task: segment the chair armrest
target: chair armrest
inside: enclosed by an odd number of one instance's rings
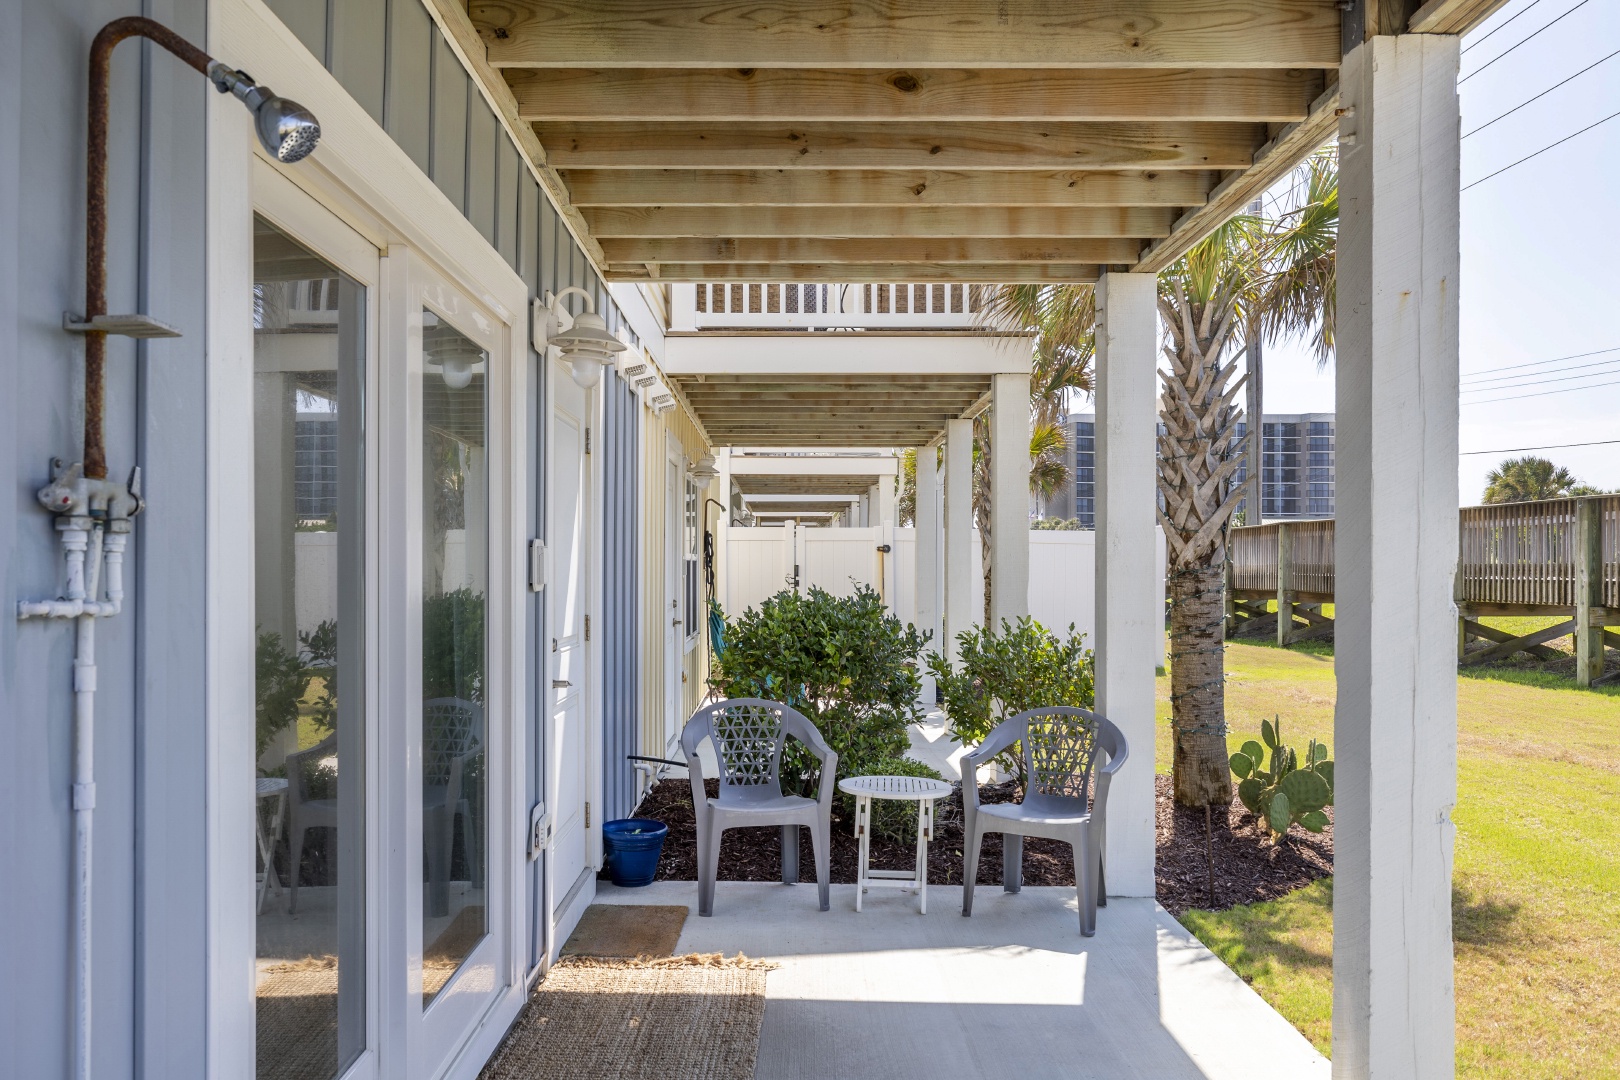
[[[817,803],[824,813],[828,811],[836,789],[838,755],[829,749],[824,756],[818,755],[822,763],[818,782]]]
[[[1009,719],[1001,722],[992,730],[978,747],[963,758],[964,779],[967,775],[967,771],[970,766],[975,770],[1021,739],[1027,731],[1027,723],[1022,720]]]

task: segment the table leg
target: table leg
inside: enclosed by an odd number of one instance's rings
[[[855,798],[855,834],[860,840],[860,851],[855,860],[855,911],[861,911],[861,897],[866,893],[866,864],[871,855],[871,827],[872,801],[870,796],[862,795]]]
[[[278,793],[270,824],[267,831],[259,806],[255,804],[255,828],[260,857],[264,867],[257,898],[256,913],[262,914],[264,902],[272,887],[280,894],[282,890],[274,865],[274,851],[275,839],[279,834],[281,821],[285,803],[285,793]]]
[[[927,880],[927,847],[931,834],[933,801],[929,799],[919,799],[918,842],[916,866],[916,873],[920,902],[920,914],[926,914]]]

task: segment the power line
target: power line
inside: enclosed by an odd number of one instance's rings
[[[1599,60],[1562,80],[1554,85],[1468,132],[1464,133],[1461,138],[1466,139],[1525,107],[1620,54],[1619,49]]]
[[[1574,6],[1561,14],[1526,37],[1517,42],[1472,72],[1458,80],[1459,86],[1491,66],[1566,17],[1587,4],[1591,0],[1580,0]]]
[[[1555,449],[1601,445],[1607,445],[1620,443],[1620,439],[1550,445],[1460,452],[1458,456],[1468,456],[1503,453],[1512,453],[1536,450]]]
[[[1465,192],[1471,188],[1507,171],[1598,127],[1620,116],[1619,110],[1584,128],[1487,175],[1462,187],[1459,192]]]
[[[1502,29],[1538,5],[1542,0],[1532,0],[1529,4],[1494,28],[1462,49],[1460,55],[1464,55],[1473,48],[1481,44]]]
[[[1620,346],[1616,346],[1584,353],[1571,355],[1539,361],[1508,365],[1471,372],[1463,373],[1463,378],[1467,379],[1497,371],[1511,370],[1527,367],[1535,367],[1562,362],[1573,359],[1581,359],[1586,357],[1620,351]]]
[[[1620,385],[1620,380],[1610,382],[1593,384],[1585,386],[1564,388],[1528,394],[1514,394],[1501,397],[1478,400],[1460,403],[1466,405],[1471,405],[1530,398],[1568,392]]]
[[[1493,383],[1497,382],[1512,383],[1518,380],[1530,380],[1526,382],[1518,382],[1517,385],[1529,385],[1543,381],[1554,381],[1548,377],[1566,372],[1595,367],[1607,367],[1620,363],[1620,359],[1610,359],[1546,371],[1532,372],[1481,379],[1463,379],[1462,383]],[[1478,387],[1475,389],[1502,389],[1508,387]]]
[[[1610,370],[1594,371],[1580,374],[1549,378],[1538,378],[1528,382],[1505,385],[1478,387],[1470,389],[1464,388],[1461,393],[1483,393],[1510,389],[1517,390],[1558,382],[1605,376],[1612,374],[1620,374],[1620,369],[1611,368]]]

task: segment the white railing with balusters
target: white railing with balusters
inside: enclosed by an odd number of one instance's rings
[[[742,283],[672,284],[672,329],[744,328],[775,329],[963,329],[973,328],[993,286],[960,284]]]

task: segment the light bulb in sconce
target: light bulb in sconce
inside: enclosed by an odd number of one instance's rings
[[[615,355],[628,347],[607,331],[605,320],[594,311],[594,297],[582,288],[571,286],[556,294],[547,293],[544,301],[535,299],[533,311],[535,348],[543,354],[551,346],[557,347],[563,359],[568,362],[573,379],[580,387],[589,389],[600,381],[603,368],[613,363]],[[564,314],[562,299],[572,292],[584,298],[588,309],[572,317],[566,330],[561,327]]]

